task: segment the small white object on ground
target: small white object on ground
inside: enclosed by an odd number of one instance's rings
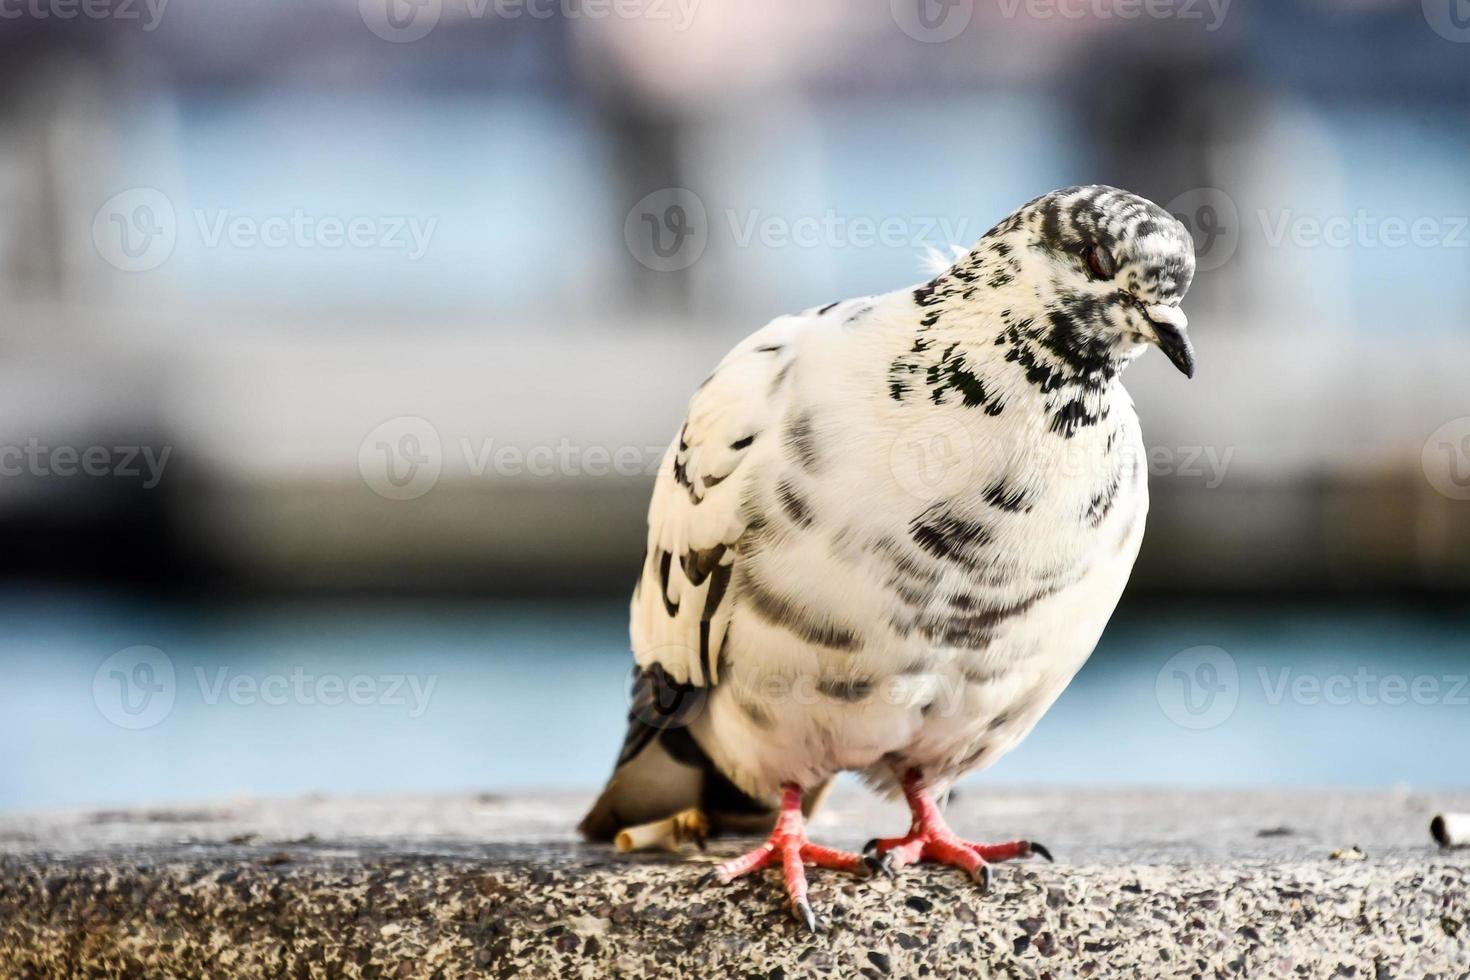
[[[703,812],[696,808],[690,808],[663,820],[626,828],[616,835],[614,843],[618,851],[625,852],[656,849],[675,850],[681,841],[690,840],[703,841],[710,833],[709,822]]]
[[[1470,846],[1470,813],[1446,813],[1434,816],[1430,827],[1432,836],[1442,847],[1450,848]]]

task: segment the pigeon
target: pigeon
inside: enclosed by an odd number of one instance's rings
[[[771,832],[761,847],[717,866],[705,879],[723,884],[771,865],[780,865],[792,914],[815,931],[805,865],[871,875],[924,861],[957,867],[988,891],[993,863],[1051,853],[1036,842],[975,843],[956,836],[938,805],[958,778],[993,764],[1027,735],[1092,653],[1125,587],[1141,543],[1148,500],[1140,422],[1119,377],[1124,367],[1152,345],[1189,378],[1196,362],[1180,304],[1194,275],[1193,241],[1180,221],[1142,196],[1097,184],[1056,190],[1019,207],[927,283],[778,318],[737,345],[699,387],[657,474],[648,517],[647,551],[630,606],[634,678],[628,733],[608,784],[580,826],[590,840],[610,840],[620,829],[696,807],[716,830]],[[913,817],[906,833],[871,841],[860,855],[809,841],[805,821],[837,773],[856,772],[877,792],[906,800]]]

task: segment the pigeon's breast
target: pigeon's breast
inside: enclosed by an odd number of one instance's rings
[[[753,526],[741,548],[732,587],[736,600],[724,693],[713,707],[725,743],[738,744],[748,771],[773,775],[803,760],[805,778],[840,769],[864,769],[899,756],[945,773],[987,764],[1025,735],[1089,655],[1126,581],[1138,548],[1147,501],[1141,444],[1130,410],[1116,414],[1112,428],[1069,441],[1064,459],[1002,450],[956,485],[946,487],[941,467],[918,479],[877,439],[845,447],[814,419],[798,416],[786,433],[791,463],[751,495]],[[941,441],[928,447],[933,463],[949,448]],[[967,437],[972,447],[995,434],[981,431]]]

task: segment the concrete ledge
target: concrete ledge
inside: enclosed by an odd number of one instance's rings
[[[1438,809],[1470,809],[1465,795],[971,791],[951,804],[951,821],[962,834],[993,839],[1034,836],[1056,850],[1059,864],[1025,863],[999,869],[994,895],[982,897],[959,872],[913,868],[893,883],[812,871],[812,900],[829,925],[826,934],[809,938],[780,906],[775,875],[696,892],[701,865],[747,842],[719,841],[708,855],[623,857],[573,841],[567,829],[584,797],[243,801],[183,809],[0,816],[0,977],[228,977],[771,976],[1129,976],[1460,977],[1470,970],[1470,853],[1439,851],[1428,838],[1429,817]],[[844,847],[903,827],[903,810],[844,789],[814,822],[813,837]],[[1357,844],[1364,860],[1333,859],[1332,852]]]

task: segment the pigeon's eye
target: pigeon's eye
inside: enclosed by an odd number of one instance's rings
[[[1087,248],[1085,258],[1089,269],[1096,278],[1105,280],[1113,278],[1116,268],[1113,257],[1104,247],[1095,245]]]

